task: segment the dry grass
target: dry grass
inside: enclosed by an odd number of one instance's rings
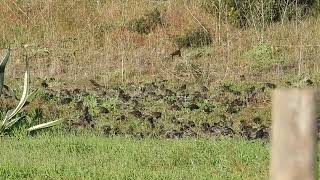
[[[181,0],[155,1],[139,0],[117,1],[108,0],[94,1],[65,1],[61,0],[44,2],[39,0],[27,1],[15,1],[3,0],[0,4],[0,48],[5,48],[10,44],[15,50],[13,59],[8,69],[10,77],[21,77],[21,72],[23,55],[27,53],[31,56],[32,72],[34,77],[57,77],[69,82],[78,83],[85,82],[89,79],[96,79],[106,85],[140,81],[144,79],[160,78],[191,82],[199,82],[211,85],[224,80],[238,80],[242,74],[248,79],[259,81],[283,82],[287,79],[305,76],[316,78],[319,71],[319,45],[317,39],[320,33],[320,21],[316,18],[312,18],[276,24],[271,25],[263,30],[255,28],[239,29],[220,21],[203,10],[200,5],[202,0],[198,0],[189,2]],[[212,34],[214,42],[211,46],[200,48],[188,48],[182,49],[183,57],[171,60],[168,54],[178,48],[173,39],[187,31],[204,28]],[[148,34],[141,34],[127,30],[127,25],[130,20],[140,17],[145,13],[156,8],[159,9],[164,23]],[[247,52],[261,43],[266,43],[272,46],[275,62],[270,66],[255,70],[251,67]]]

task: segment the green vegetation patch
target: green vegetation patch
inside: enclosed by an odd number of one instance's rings
[[[303,17],[309,15],[311,11],[315,9],[317,5],[318,0],[303,0],[299,1],[289,0],[270,0],[266,1],[256,0],[244,0],[240,1],[236,0],[226,0],[222,1],[218,0],[203,0],[202,6],[206,11],[228,22],[240,27],[246,27],[251,26],[258,27],[262,27],[271,23]]]
[[[88,131],[96,134],[100,134],[111,137],[118,136],[134,137],[139,139],[150,138],[154,138],[177,139],[195,137],[219,137],[223,136],[234,137],[241,137],[249,139],[268,139],[269,133],[270,109],[258,108],[259,105],[269,106],[269,92],[277,86],[271,83],[260,83],[243,81],[239,82],[237,81],[223,82],[215,87],[210,87],[202,86],[196,87],[186,84],[171,84],[165,80],[160,80],[107,88],[92,80],[91,82],[95,86],[95,90],[68,89],[56,90],[46,87],[39,89],[25,111],[17,116],[22,117],[21,122],[8,134],[14,136],[24,136],[25,132],[23,129],[31,123],[41,123],[50,120],[63,119],[65,123],[52,129],[54,132],[59,131],[73,133],[77,134]],[[14,97],[6,97],[3,106],[8,108]],[[8,110],[1,109],[2,115]],[[44,86],[47,81],[40,83]],[[258,118],[260,121],[251,121]],[[256,111],[259,113],[251,113]],[[50,132],[51,130],[45,129]]]
[[[267,43],[261,43],[249,50],[245,55],[248,59],[249,60],[248,65],[254,69],[257,70],[259,70],[270,67],[273,65],[275,65],[276,61],[274,58],[273,51],[273,49],[271,45]]]
[[[266,179],[267,177],[269,160],[268,145],[258,141],[247,141],[240,139],[210,139],[160,140],[149,139],[141,140],[136,140],[120,138],[106,138],[99,136],[58,136],[47,135],[30,138],[30,137],[18,140],[13,138],[1,138],[2,147],[0,153],[2,159],[0,163],[0,179],[198,179]]]

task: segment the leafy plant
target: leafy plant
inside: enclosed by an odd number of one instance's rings
[[[249,60],[248,65],[257,70],[262,70],[262,69],[270,67],[276,63],[273,52],[273,49],[271,45],[267,43],[261,43],[251,49],[247,52],[245,54]]]
[[[22,118],[23,117],[15,117],[21,110],[24,106],[29,96],[29,70],[27,58],[26,59],[26,71],[24,77],[24,82],[22,98],[20,100],[16,108],[9,110],[6,114],[4,119],[0,125],[0,134],[2,134],[6,131],[8,130]],[[5,57],[1,63],[0,66],[0,96],[2,91],[4,84],[4,80],[5,68],[10,56],[11,49],[9,48]],[[55,120],[57,121],[52,121],[47,123],[36,125],[26,130],[29,131],[33,131],[38,129],[42,129],[48,127],[53,126],[61,122],[61,120]]]
[[[6,55],[0,65],[0,95],[1,95],[4,84],[4,74],[6,65],[9,59],[10,53],[10,49],[9,49]]]

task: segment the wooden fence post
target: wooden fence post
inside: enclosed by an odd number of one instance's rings
[[[274,91],[272,99],[273,100],[272,105],[272,147],[271,154],[270,177],[271,180],[316,180],[317,175],[316,156],[317,137],[316,136],[316,99],[315,91],[311,89],[282,89]]]

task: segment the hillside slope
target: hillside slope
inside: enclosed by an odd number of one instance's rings
[[[116,1],[109,0],[99,1],[65,1],[61,0],[45,2],[37,0],[31,1],[0,1],[0,48],[7,48],[10,44],[13,49],[13,57],[7,69],[9,85],[15,87],[14,78],[21,78],[24,66],[23,59],[24,55],[28,55],[32,71],[32,88],[39,88],[38,95],[26,110],[25,114],[33,120],[65,118],[69,127],[80,122],[80,126],[88,126],[83,118],[89,114],[99,121],[94,124],[101,131],[107,130],[108,134],[128,134],[136,136],[154,136],[175,137],[215,135],[215,127],[219,128],[217,134],[244,136],[248,138],[266,138],[270,121],[270,92],[277,87],[306,87],[319,85],[319,53],[320,21],[316,16],[296,16],[285,18],[275,22],[260,21],[262,14],[248,14],[247,26],[236,25],[229,20],[239,16],[238,11],[229,11],[225,9],[219,9],[218,14],[208,10],[210,0],[187,1],[179,0],[154,1],[140,0]],[[8,97],[0,103],[3,111],[13,106],[13,101]],[[57,101],[61,106],[56,108]],[[246,123],[253,124],[248,127]]]

